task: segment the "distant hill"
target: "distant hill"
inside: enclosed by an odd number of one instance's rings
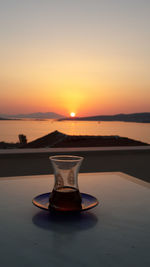
[[[72,120],[89,121],[116,121],[133,122],[150,123],[150,112],[140,113],[125,114],[107,115],[103,115],[93,116],[85,117],[67,118],[63,118],[59,120]]]
[[[17,114],[13,115],[3,114],[4,115],[0,114],[0,116],[2,116],[4,118],[12,118],[10,119],[15,118],[15,119],[17,118],[21,119],[25,118],[38,119],[56,119],[63,118],[63,116],[59,114],[52,112],[47,112],[45,113],[39,112],[35,113],[25,114]]]

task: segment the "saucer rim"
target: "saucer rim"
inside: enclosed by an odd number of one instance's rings
[[[65,213],[76,212],[80,212],[89,210],[96,207],[96,206],[100,204],[96,197],[95,197],[90,194],[85,193],[81,192],[80,193],[82,197],[82,200],[84,199],[84,196],[86,196],[94,199],[95,201],[92,206],[83,207],[82,204],[82,202],[81,203],[82,208],[81,208],[77,210],[57,210],[41,205],[40,207],[40,203],[37,202],[36,198],[42,196],[53,193],[51,192],[48,192],[40,194],[36,196],[32,199],[32,201],[33,205],[39,208],[47,211],[52,212],[52,211]]]

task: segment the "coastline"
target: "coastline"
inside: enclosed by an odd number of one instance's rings
[[[99,121],[97,122],[105,121],[110,122],[108,121],[117,122],[115,121],[122,122],[129,122],[146,123],[150,123],[150,112],[143,112],[141,113],[122,114],[108,115],[85,116],[87,117],[66,117],[58,119],[58,121],[63,121],[67,120],[72,121]]]
[[[60,121],[82,121],[93,122],[91,121],[100,123],[103,122],[122,122],[126,123],[124,122],[131,123],[137,123],[150,124],[150,120],[148,121],[135,121],[121,120],[102,120],[94,119],[96,120],[92,119],[94,120],[87,119],[75,118],[68,118],[64,119],[57,119],[55,120],[59,122]]]

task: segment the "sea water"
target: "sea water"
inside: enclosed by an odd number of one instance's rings
[[[22,134],[26,135],[28,142],[34,140],[50,133],[56,130],[66,134],[75,135],[117,135],[149,143],[150,145],[150,123],[143,123],[121,122],[113,122],[81,121],[63,121],[45,120],[41,121],[35,120],[12,120],[8,121],[0,121],[0,141],[11,142],[19,142],[18,135]]]

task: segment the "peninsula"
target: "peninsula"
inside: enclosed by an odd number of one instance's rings
[[[125,114],[107,115],[87,116],[89,117],[73,117],[61,118],[57,120],[59,121],[65,120],[82,121],[116,121],[131,122],[148,123],[150,123],[150,112],[145,112],[143,113],[139,113]]]

